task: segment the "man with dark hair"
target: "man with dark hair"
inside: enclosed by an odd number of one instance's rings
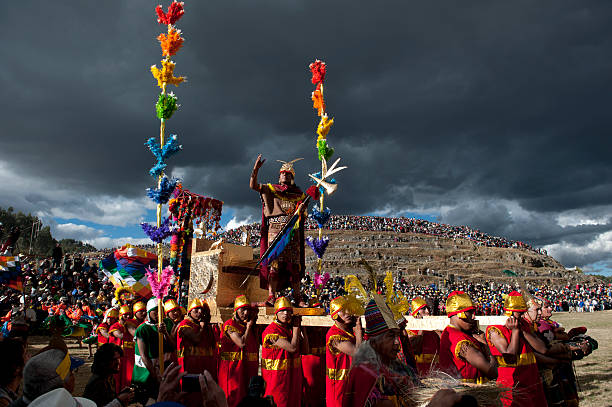
[[[95,402],[98,407],[120,407],[125,406],[131,402],[134,397],[134,392],[131,388],[127,387],[117,394],[114,375],[120,372],[120,361],[123,354],[121,347],[113,343],[104,343],[95,354],[93,363],[91,368],[92,374],[85,388],[84,397]]]
[[[0,370],[0,407],[5,407],[18,398],[17,393],[23,377],[23,371],[25,363],[25,347],[22,341],[15,339],[6,339],[0,343],[0,356],[4,368]]]

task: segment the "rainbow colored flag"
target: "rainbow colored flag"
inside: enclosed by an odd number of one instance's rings
[[[152,295],[151,288],[146,277],[146,267],[157,268],[157,255],[140,248],[127,244],[99,262],[100,268],[116,288],[125,287],[131,288],[139,297],[147,298]]]
[[[13,288],[20,291],[23,291],[23,279],[21,275],[21,266],[20,262],[19,257],[7,256],[0,256],[0,284]]]
[[[264,266],[266,266],[280,255],[288,244],[289,244],[296,231],[299,229],[301,221],[302,215],[300,214],[295,214],[284,227],[284,231],[281,231],[282,235],[280,238],[274,240],[273,246],[268,249],[260,261]]]

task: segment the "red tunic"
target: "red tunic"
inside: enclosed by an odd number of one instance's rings
[[[449,374],[457,378],[461,378],[463,382],[478,383],[484,383],[489,380],[475,367],[461,357],[460,356],[460,348],[465,344],[473,347],[484,354],[484,350],[476,339],[451,325],[445,328],[440,339],[440,353],[439,364],[440,370]]]
[[[325,339],[325,329],[318,327],[307,327],[306,331],[310,348],[309,353],[301,355],[301,359],[303,378],[302,400],[305,407],[325,405],[325,356],[326,352]]]
[[[177,350],[178,362],[181,367],[181,372],[185,371],[192,374],[198,374],[202,373],[204,369],[208,370],[216,381],[218,369],[217,339],[212,326],[207,326],[199,344],[193,344],[181,337],[181,331],[188,328],[193,330],[196,334],[200,333],[201,329],[200,325],[187,318],[180,322],[177,329]]]
[[[426,376],[433,370],[437,370],[439,361],[440,343],[440,338],[436,332],[432,331],[422,331],[408,330],[409,335],[423,335],[421,353],[414,355],[418,374],[421,376]]]
[[[102,344],[110,342],[108,338],[104,337],[100,331],[104,329],[108,331],[109,327],[107,323],[103,322],[97,326],[95,333],[96,332],[97,333],[98,341],[98,346],[99,348]]]
[[[491,332],[495,331],[502,336],[510,343],[511,335],[511,330],[502,325],[493,325],[486,328],[486,339],[492,355],[497,359],[498,365],[498,374],[497,383],[513,389],[504,393],[502,397],[503,406],[539,407],[546,406],[547,401],[544,393],[535,356],[531,348],[522,336],[519,336],[519,354],[515,360],[507,360],[493,344],[490,337]]]
[[[240,336],[244,335],[246,329],[246,325],[234,319],[230,319],[224,323],[219,345],[220,357],[219,363],[218,382],[220,386],[224,391],[226,395],[229,407],[235,407],[247,394],[248,386],[251,378],[258,375],[259,350],[259,346],[254,327],[250,332],[246,340],[246,344],[243,348],[239,348],[232,340],[229,335],[230,332],[235,332]]]
[[[133,367],[135,362],[135,345],[133,336],[130,333],[126,326],[118,322],[109,327],[109,342],[117,345],[121,347],[123,351],[123,355],[120,361],[120,369],[119,373],[115,375],[115,380],[117,392],[119,392],[124,388],[131,384]],[[123,333],[123,338],[118,338],[113,335],[115,331]],[[132,321],[128,321],[129,324]]]
[[[285,350],[274,345],[271,342],[281,338],[291,342],[293,333],[291,328],[282,327],[278,322],[274,321],[265,329],[262,335],[262,359],[261,363],[262,375],[266,383],[266,391],[265,395],[272,395],[278,407],[292,407],[301,405],[302,385],[302,373],[300,352],[290,353]]]
[[[338,350],[332,346],[332,341],[348,341],[355,345],[357,340],[354,335],[341,329],[334,324],[328,331],[326,337],[326,363],[327,367],[326,376],[326,396],[327,406],[332,407],[341,407],[344,394],[348,380],[350,367],[352,358],[348,355]]]

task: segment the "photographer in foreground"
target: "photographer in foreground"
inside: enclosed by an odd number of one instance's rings
[[[126,406],[134,399],[134,392],[132,388],[126,387],[117,395],[114,375],[120,372],[120,363],[123,353],[122,349],[118,345],[111,343],[104,343],[95,354],[93,363],[91,368],[92,374],[85,388],[83,397],[94,401],[98,407],[104,406],[113,407],[119,407]]]

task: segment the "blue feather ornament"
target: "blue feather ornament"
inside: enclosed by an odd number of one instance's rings
[[[179,180],[175,178],[170,179],[165,176],[161,179],[161,181],[159,188],[147,188],[147,194],[155,203],[160,204],[166,204],[174,190],[179,182]]]
[[[321,228],[326,224],[330,217],[331,213],[331,212],[330,208],[326,207],[322,213],[315,205],[312,209],[311,214],[311,218],[312,218],[316,221],[319,228]]]

